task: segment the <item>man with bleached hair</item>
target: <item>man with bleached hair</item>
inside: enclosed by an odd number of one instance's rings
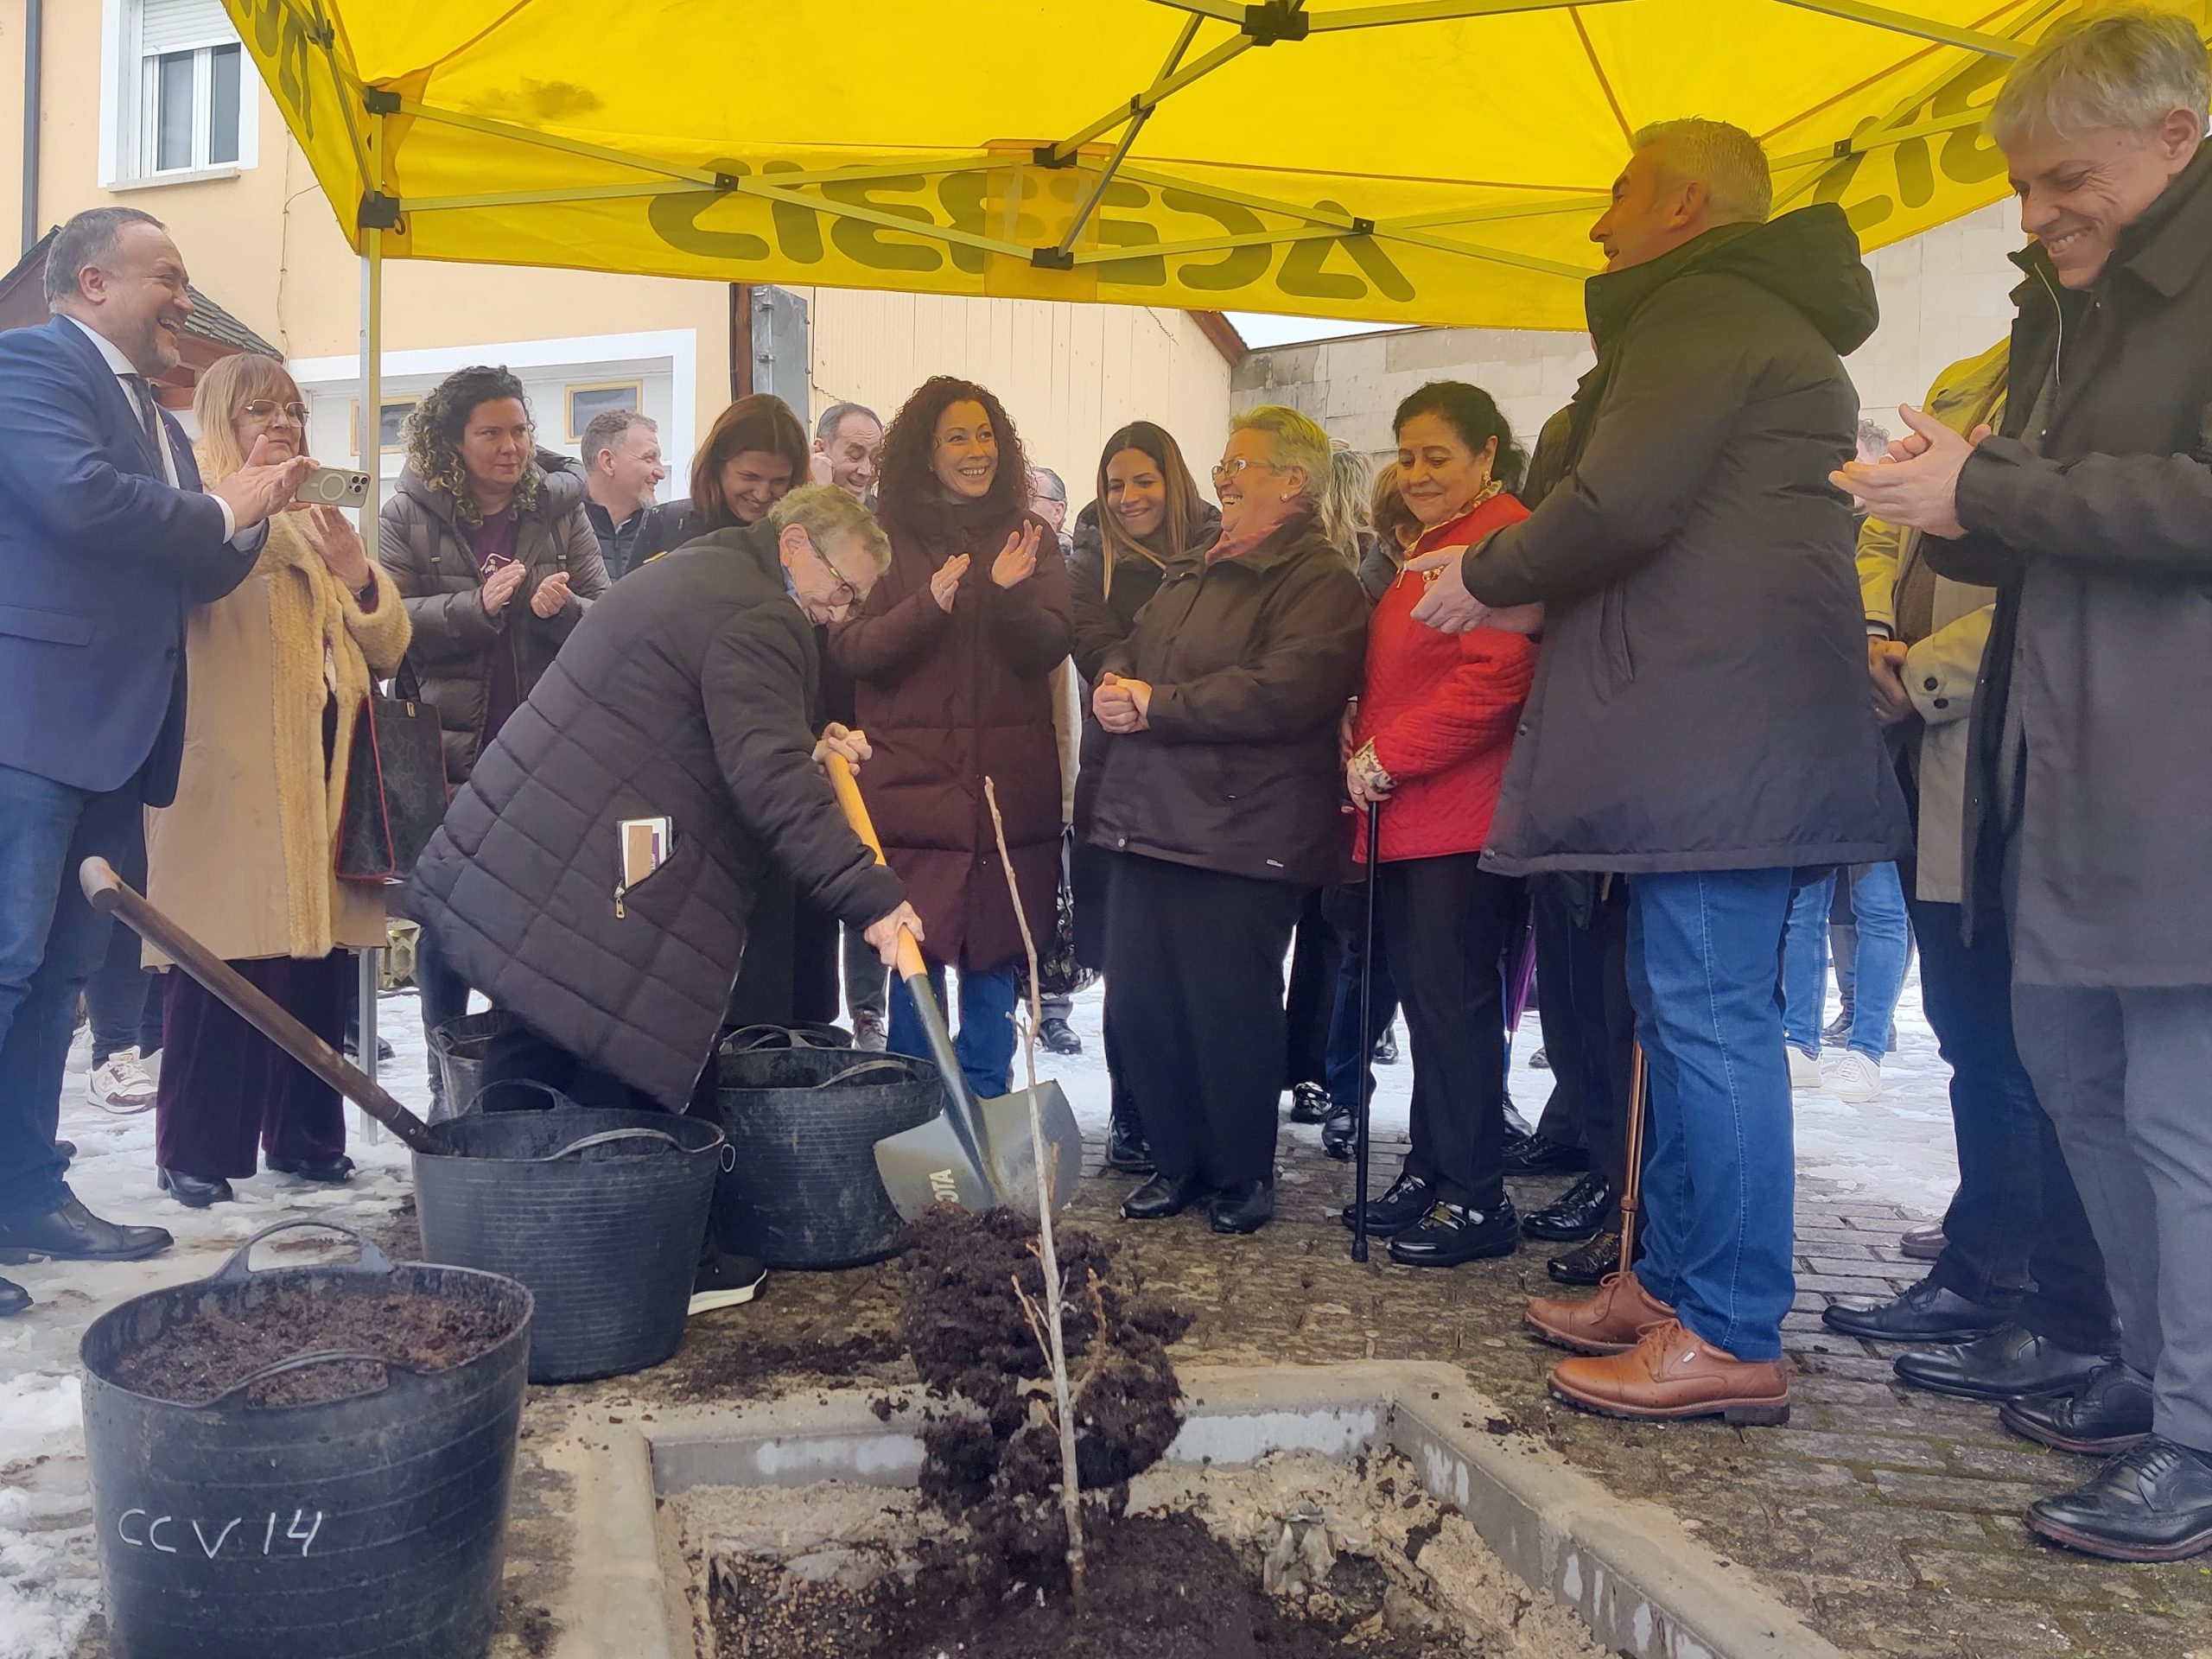
[[[1541,1300],[1527,1314],[1539,1337],[1579,1352],[1551,1374],[1556,1397],[1600,1414],[1654,1421],[1717,1414],[1738,1424],[1784,1421],[1790,1404],[1780,1325],[1794,1299],[1792,1112],[1777,976],[1784,927],[1800,872],[1887,861],[1906,849],[1904,810],[1869,702],[1850,499],[1827,477],[1854,453],[1859,402],[1841,361],[1875,327],[1875,295],[1847,219],[1831,204],[1773,219],[1768,162],[1747,132],[1695,118],[1645,129],[1592,234],[1609,259],[1585,291],[1598,359],[1570,410],[1561,475],[1528,518],[1468,550],[1414,562],[1433,582],[1414,618],[1458,632],[1511,607],[1545,606],[1545,643],[1483,862],[1509,875],[1555,871],[1626,874],[1630,899],[1627,975],[1650,1081],[1643,1255],[1586,1300]]]
[[[2030,1506],[2031,1529],[2059,1544],[2115,1560],[2171,1561],[2212,1549],[2212,1300],[2203,1287],[2212,1230],[2212,890],[2203,855],[2212,810],[2212,157],[2203,147],[2212,68],[2194,24],[2178,14],[2130,4],[2069,20],[2014,66],[1989,118],[2034,242],[2023,253],[2005,410],[1996,427],[1961,435],[1915,410],[1891,465],[1845,469],[1877,517],[1925,532],[1927,562],[1939,575],[1999,590],[1974,709],[1966,802],[1967,926],[2011,930],[2015,1023],[2022,1058],[2056,1128],[2102,1253],[2122,1328],[2120,1357],[2070,1392],[2006,1405],[2000,1418],[2014,1432],[2067,1450],[2118,1454],[2081,1488]]]

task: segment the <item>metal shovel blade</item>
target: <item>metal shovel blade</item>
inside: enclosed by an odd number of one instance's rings
[[[976,1102],[985,1180],[980,1180],[949,1116],[942,1113],[918,1127],[883,1138],[874,1147],[875,1161],[887,1195],[901,1216],[912,1221],[938,1204],[951,1203],[977,1213],[1002,1205],[1035,1214],[1038,1192],[1035,1156],[1030,1133],[1028,1090]],[[1038,1104],[1044,1132],[1049,1201],[1055,1213],[1071,1202],[1081,1174],[1082,1137],[1071,1107],[1058,1083],[1047,1081],[1037,1084]]]

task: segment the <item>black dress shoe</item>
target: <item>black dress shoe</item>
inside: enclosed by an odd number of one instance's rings
[[[1117,1117],[1110,1122],[1104,1162],[1108,1169],[1126,1173],[1150,1174],[1154,1169],[1154,1160],[1141,1128],[1135,1122]]]
[[[157,1185],[189,1208],[204,1209],[215,1203],[234,1201],[235,1195],[226,1179],[206,1179],[163,1167],[157,1167]]]
[[[1204,1180],[1195,1176],[1179,1181],[1163,1174],[1157,1174],[1132,1193],[1121,1207],[1123,1217],[1134,1220],[1163,1219],[1179,1214],[1205,1193]]]
[[[26,1289],[11,1281],[0,1277],[0,1318],[10,1317],[22,1313],[31,1306],[33,1299]]]
[[[1412,1225],[1437,1199],[1433,1183],[1425,1177],[1403,1172],[1383,1195],[1368,1203],[1366,1217],[1367,1230],[1371,1236],[1389,1236]],[[1348,1205],[1340,1212],[1340,1218],[1348,1229],[1354,1224],[1353,1207]]]
[[[267,1168],[275,1173],[288,1174],[308,1181],[332,1185],[345,1184],[356,1168],[350,1157],[340,1154],[331,1160],[314,1162],[270,1158],[265,1160]]]
[[[1355,1159],[1357,1147],[1357,1121],[1355,1113],[1349,1109],[1332,1111],[1323,1125],[1322,1143],[1325,1154],[1334,1160],[1350,1162]]]
[[[1948,1241],[1942,1224],[1937,1224],[1909,1230],[1900,1236],[1899,1252],[1908,1259],[1932,1262],[1940,1259],[1948,1247]]]
[[[1555,1242],[1575,1242],[1596,1233],[1617,1215],[1618,1201],[1604,1175],[1592,1172],[1581,1176],[1560,1198],[1527,1216],[1522,1223],[1522,1230],[1530,1237]]]
[[[1569,1147],[1544,1135],[1532,1135],[1517,1147],[1510,1147],[1503,1155],[1505,1173],[1516,1176],[1529,1176],[1587,1171],[1590,1164],[1589,1154],[1586,1148]]]
[[[1541,1046],[1531,1055],[1528,1063],[1530,1069],[1543,1071],[1551,1070],[1547,1047]]]
[[[1823,1313],[1824,1323],[1839,1332],[1874,1340],[1929,1342],[1965,1342],[1995,1332],[2013,1323],[2011,1309],[1971,1300],[1925,1278],[1896,1297],[1879,1303],[1841,1303],[1829,1306]]]
[[[1081,1055],[1084,1052],[1083,1041],[1065,1019],[1053,1018],[1043,1020],[1039,1028],[1039,1039],[1046,1048],[1053,1053],[1066,1056]]]
[[[2000,1407],[1999,1421],[2009,1431],[2056,1449],[2089,1455],[2114,1455],[2145,1442],[2152,1433],[2152,1389],[2149,1379],[2118,1361],[2111,1361],[2070,1392],[2013,1401]]]
[[[1510,1199],[1502,1198],[1495,1207],[1479,1211],[1446,1201],[1435,1202],[1415,1225],[1392,1236],[1388,1250],[1392,1261],[1408,1267],[1451,1267],[1481,1259],[1510,1255],[1519,1248],[1520,1220]]]
[[[1597,1286],[1621,1269],[1622,1234],[1610,1230],[1597,1233],[1574,1250],[1548,1259],[1547,1273],[1554,1281],[1569,1286]]]
[[[73,1197],[42,1217],[0,1225],[0,1264],[48,1260],[136,1261],[157,1254],[173,1243],[172,1235],[160,1227],[120,1225],[97,1217]]]
[[[1977,1399],[2005,1401],[2074,1389],[2108,1363],[2103,1357],[2075,1353],[2015,1325],[1963,1344],[1907,1352],[1895,1361],[1894,1370],[1904,1383],[1935,1392]]]
[[[1214,1232],[1230,1235],[1243,1235],[1255,1232],[1273,1219],[1274,1206],[1272,1181],[1254,1181],[1223,1189],[1215,1194],[1211,1205],[1211,1224]]]
[[[2154,1436],[2107,1462],[2088,1483],[2072,1491],[2037,1501],[2028,1507],[2029,1529],[2047,1540],[2105,1559],[2137,1562],[2179,1561],[2212,1549],[2212,1455]]]
[[[1373,1064],[1379,1065],[1393,1065],[1400,1061],[1400,1051],[1394,1027],[1387,1029],[1375,1040],[1372,1054]]]
[[[1303,1082],[1292,1086],[1293,1103],[1289,1115],[1291,1121],[1297,1123],[1313,1124],[1325,1122],[1336,1109],[1325,1088],[1319,1083]]]
[[[66,1161],[73,1160],[78,1152],[77,1144],[71,1141],[57,1139],[54,1143],[54,1148],[57,1154]]]

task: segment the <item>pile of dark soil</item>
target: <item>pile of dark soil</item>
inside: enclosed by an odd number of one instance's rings
[[[261,1297],[245,1312],[211,1303],[118,1362],[114,1377],[122,1386],[155,1399],[192,1406],[206,1402],[263,1367],[295,1357],[318,1352],[361,1352],[423,1371],[440,1371],[473,1358],[507,1335],[512,1325],[497,1310],[423,1294],[334,1294],[282,1288]],[[322,1365],[266,1379],[247,1389],[246,1399],[257,1407],[315,1403],[374,1390],[385,1383],[383,1365],[357,1363]]]
[[[1045,1282],[1033,1218],[1004,1208],[978,1216],[951,1209],[931,1212],[912,1226],[907,1259],[909,1286],[899,1328],[924,1384],[948,1406],[925,1413],[923,1497],[974,1532],[979,1557],[1006,1577],[1052,1584],[1065,1581],[1067,1529],[1058,1493],[1062,1470],[1047,1358],[1039,1342]],[[1188,1329],[1191,1319],[1116,1265],[1116,1245],[1071,1229],[1056,1236],[1064,1291],[1063,1330],[1076,1428],[1079,1489],[1108,1493],[1107,1509],[1118,1509],[1126,1481],[1159,1460],[1179,1429],[1181,1394],[1166,1348]]]
[[[758,1339],[746,1328],[726,1333],[688,1334],[684,1349],[655,1379],[668,1397],[679,1401],[738,1399],[772,1391],[798,1378],[882,1380],[880,1373],[904,1362],[906,1346],[894,1334],[865,1332],[842,1337],[804,1337],[789,1340]]]
[[[1343,1557],[1317,1594],[1297,1610],[1267,1595],[1232,1549],[1189,1514],[1111,1517],[1089,1531],[1085,1605],[1077,1610],[1065,1590],[1002,1595],[978,1579],[973,1558],[923,1568],[910,1586],[894,1573],[865,1587],[795,1580],[775,1564],[737,1557],[721,1560],[709,1583],[709,1607],[717,1659],[1461,1659],[1473,1649],[1458,1637],[1396,1635],[1381,1618],[1388,1581],[1373,1561]]]

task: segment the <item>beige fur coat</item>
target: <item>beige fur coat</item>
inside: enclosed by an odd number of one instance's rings
[[[320,958],[335,949],[382,946],[386,931],[383,887],[335,879],[334,849],[353,734],[372,678],[396,671],[411,637],[407,613],[391,579],[372,562],[376,604],[366,611],[345,590],[289,514],[277,517],[251,575],[227,597],[194,612],[187,632],[188,716],[181,775],[175,804],[148,813],[150,899],[223,959]],[[323,710],[332,702],[337,715],[331,764],[324,766]],[[149,950],[149,965],[166,965]]]

